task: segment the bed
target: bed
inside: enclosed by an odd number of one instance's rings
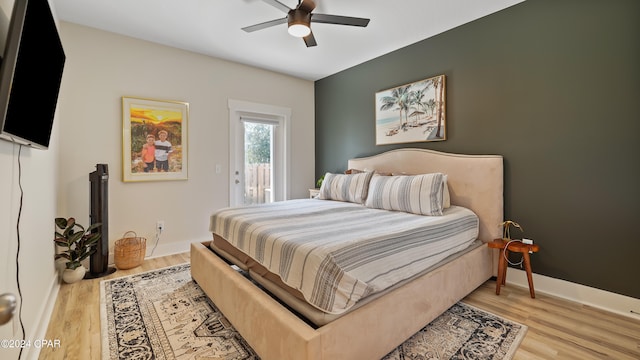
[[[259,276],[250,280],[220,256],[225,254],[225,249],[216,248],[217,252],[211,251],[211,242],[191,244],[191,275],[262,359],[379,359],[399,345],[413,334],[495,274],[496,255],[486,246],[470,246],[464,254],[448,257],[448,261],[432,266],[430,271],[423,271],[397,285],[383,290],[358,302],[352,308],[328,313],[318,319],[298,308],[304,302],[295,296],[279,291],[269,278]],[[422,149],[398,149],[370,157],[351,159],[347,165],[348,169],[374,170],[389,174],[424,174],[439,173],[446,174],[446,183],[452,208],[460,207],[472,210],[477,216],[477,238],[482,243],[500,237],[503,212],[503,159],[497,155],[471,155],[451,154]],[[233,237],[234,231],[229,231],[224,236]],[[221,234],[212,235],[226,241]],[[274,294],[281,299],[276,301]]]

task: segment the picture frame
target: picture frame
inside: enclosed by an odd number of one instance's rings
[[[123,125],[123,182],[182,180],[188,180],[188,128],[189,106],[187,102],[129,97],[122,97]]]
[[[382,145],[403,143],[441,141],[446,140],[446,83],[444,74],[377,92],[375,96],[375,114],[376,145]]]

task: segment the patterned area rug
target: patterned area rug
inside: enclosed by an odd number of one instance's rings
[[[198,359],[251,360],[259,358],[251,348],[191,278],[189,263],[135,275],[101,282],[102,359],[159,359],[194,360]],[[384,360],[433,359],[511,359],[526,332],[527,327],[459,302],[385,357]]]

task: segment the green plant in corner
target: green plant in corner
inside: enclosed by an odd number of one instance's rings
[[[510,230],[511,226],[520,229],[521,232],[524,232],[523,228],[517,223],[513,221],[509,220],[507,220],[498,225],[503,228],[503,239],[511,239],[510,234]]]
[[[324,180],[324,175],[322,175],[316,182],[316,188],[321,188],[321,186]]]
[[[55,230],[55,236],[54,241],[56,245],[65,249],[60,253],[55,255],[55,259],[63,258],[67,260],[66,268],[72,270],[82,266],[81,262],[95,252],[98,240],[101,238],[101,233],[92,231],[101,227],[101,223],[92,224],[89,228],[85,229],[82,225],[76,223],[74,218],[64,219],[66,218],[55,218],[56,227],[60,230]]]

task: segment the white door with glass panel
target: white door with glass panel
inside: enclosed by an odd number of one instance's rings
[[[280,114],[273,114],[272,107],[259,108],[264,105],[241,102],[234,102],[230,101],[230,127],[231,131],[230,142],[231,173],[230,180],[230,206],[260,204],[287,199],[286,188],[286,121],[288,117]],[[253,105],[253,111],[246,110],[247,104]],[[244,106],[240,108],[233,108],[239,103]]]

